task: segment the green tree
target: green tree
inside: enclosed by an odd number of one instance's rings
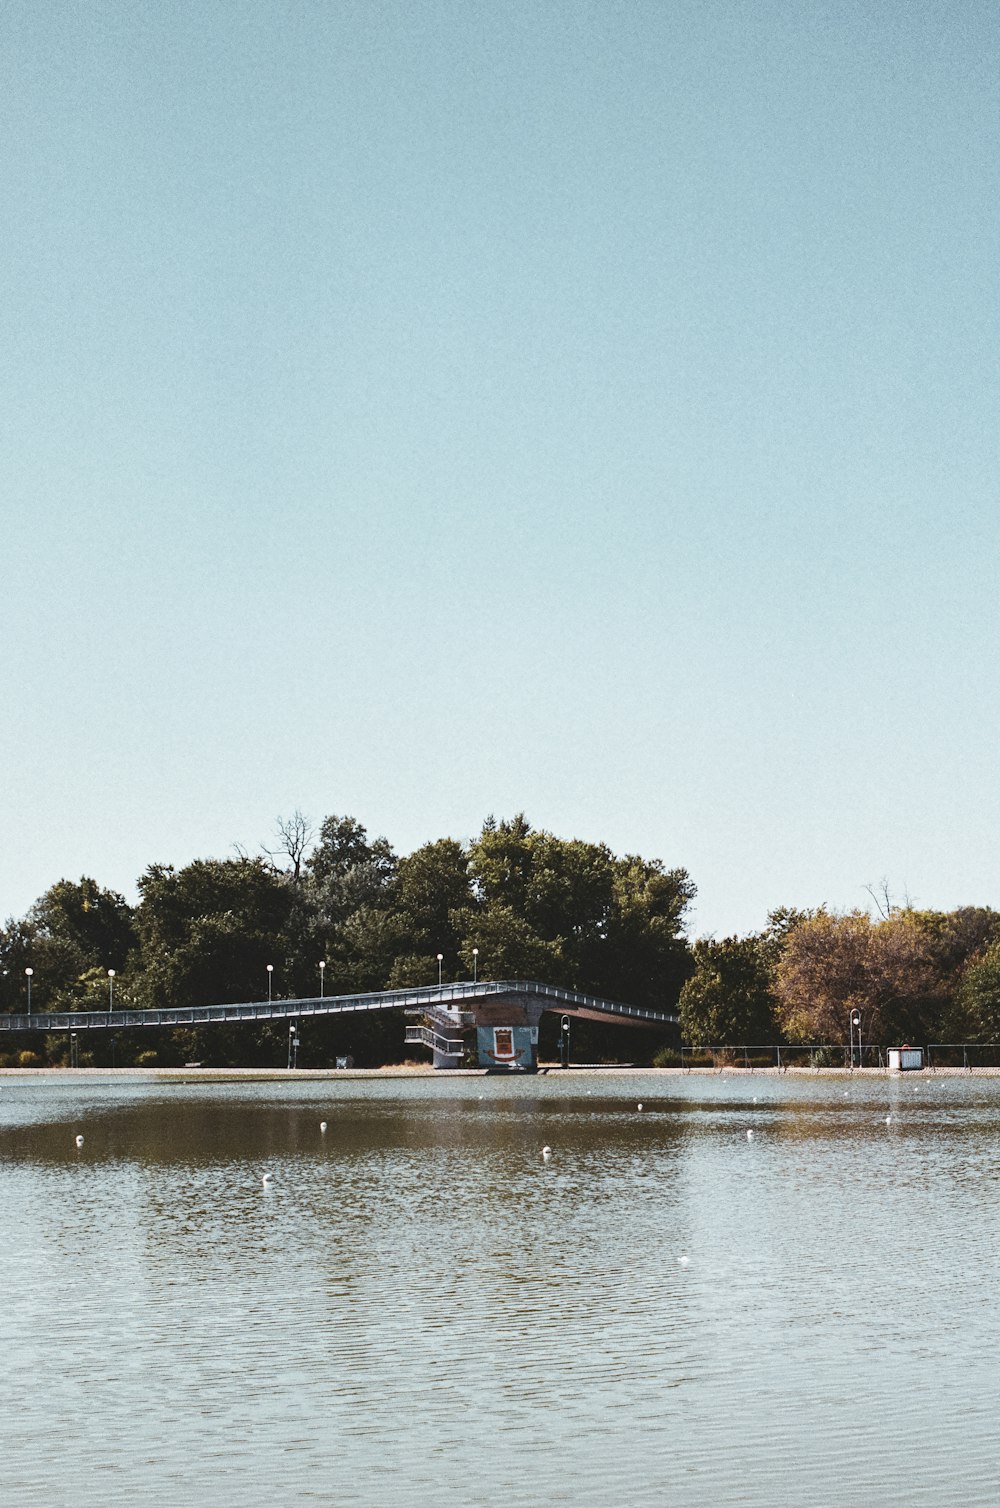
[[[118,892],[101,888],[94,879],[84,876],[77,882],[61,879],[40,898],[33,911],[33,918],[42,932],[54,937],[60,937],[75,945],[94,966],[122,970],[137,941],[133,909]]]
[[[683,934],[684,916],[695,890],[685,871],[630,855],[618,859],[606,845],[559,838],[548,832],[533,830],[522,813],[506,823],[490,818],[470,850],[471,870],[484,919],[494,908],[508,929],[513,916],[522,922],[521,944],[532,938],[546,945],[547,980],[583,991],[630,1000],[656,1009],[670,1010],[690,969],[690,948]],[[467,945],[472,935],[466,922]]]
[[[331,932],[361,907],[384,909],[391,904],[399,862],[391,846],[383,836],[370,841],[365,827],[353,818],[333,815],[326,818],[321,825],[319,840],[305,864],[307,890],[325,928]]]
[[[141,900],[136,919],[141,942],[141,991],[146,1004],[160,1008],[263,999],[267,991],[267,963],[274,964],[272,988],[277,995],[291,994],[287,978],[288,926],[293,900],[293,886],[262,860],[243,858],[227,860],[197,860],[177,872],[170,866],[152,865],[139,881]]]
[[[93,978],[101,976],[107,985],[107,969],[114,968],[119,974],[125,969],[136,943],[133,910],[119,893],[104,889],[87,876],[76,882],[62,879],[45,892],[22,920],[10,920],[0,932],[0,983],[3,987],[2,1008],[14,1012],[25,1011],[27,1002],[25,968],[32,968],[32,1003],[34,1011],[84,1009],[89,1003]]]
[[[541,939],[523,916],[518,916],[511,907],[498,903],[492,903],[480,908],[467,907],[452,913],[452,920],[460,936],[458,951],[465,975],[471,978],[473,973],[473,948],[478,948],[477,971],[480,979],[535,979],[558,984],[563,976],[563,961],[557,944]]]
[[[1000,940],[989,945],[979,958],[968,967],[958,987],[957,1001],[961,1014],[958,1040],[1000,1043]]]
[[[434,979],[436,983],[436,953],[444,954],[446,976],[454,977],[458,961],[459,935],[452,917],[454,912],[463,910],[474,903],[469,868],[469,858],[463,846],[455,840],[447,838],[425,844],[399,862],[395,901],[401,929],[409,939],[408,953],[415,958],[434,958]]]
[[[769,965],[758,938],[729,937],[719,941],[708,939],[698,941],[694,947],[694,972],[681,989],[679,1002],[682,1041],[694,1046],[770,1043],[776,1039],[777,1031]]]

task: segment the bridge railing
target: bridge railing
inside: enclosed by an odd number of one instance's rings
[[[433,1049],[444,1055],[461,1057],[465,1050],[465,1043],[463,1038],[448,1038],[435,1031],[431,1027],[419,1025],[406,1026],[405,1037],[406,1043],[423,1045]]]
[[[541,997],[555,1009],[583,1009],[658,1025],[676,1024],[676,1016],[528,980],[470,981],[351,995],[310,997],[154,1010],[119,1010],[0,1015],[0,1032],[59,1032],[137,1027],[165,1027],[259,1020],[392,1009],[414,1009],[450,1005],[492,997],[516,995]]]

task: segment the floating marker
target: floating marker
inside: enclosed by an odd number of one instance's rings
[[[746,1137],[749,1143],[754,1139],[754,1133],[753,1129],[747,1129],[746,1133]]]
[[[274,1180],[273,1174],[269,1173],[265,1173],[262,1178],[262,1184],[266,1187],[270,1186]]]
[[[688,1266],[690,1262],[690,1258],[686,1255],[682,1255],[677,1258],[678,1265],[684,1267]]]
[[[886,1116],[885,1121],[885,1125],[888,1126],[891,1124],[892,1118],[891,1114]]]
[[[324,1120],[319,1123],[319,1128],[322,1133],[326,1133],[328,1127],[328,1123]]]
[[[644,1103],[640,1102],[637,1105],[637,1110],[641,1112],[643,1109],[643,1104]]]
[[[75,1139],[75,1144],[78,1149],[84,1147],[84,1137],[82,1134],[78,1134]]]
[[[552,1153],[551,1148],[547,1145],[542,1147],[542,1156],[544,1161],[550,1160]]]

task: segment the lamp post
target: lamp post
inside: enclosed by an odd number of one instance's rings
[[[478,974],[478,958],[479,950],[475,946],[472,950],[474,977],[473,982],[477,984]]]
[[[858,1067],[862,1067],[861,1050],[861,1013],[855,1008],[851,1008],[849,1015],[850,1043],[850,1059],[852,1072],[854,1068],[855,1036],[855,1030],[857,1033],[858,1061]]]
[[[324,982],[325,960],[320,960],[318,965],[320,978],[320,998],[324,998]]]
[[[117,972],[113,969],[108,969],[107,973],[109,982],[109,1017],[113,1012],[113,998],[114,980]]]
[[[267,972],[268,992],[268,1004],[272,1004],[272,988],[273,964],[269,963],[266,967]]]
[[[442,972],[443,954],[439,952],[436,956],[438,964],[438,984],[440,989],[442,983]]]
[[[31,983],[33,975],[33,968],[27,966],[24,971],[27,981],[27,1012],[30,1017],[32,1012],[31,1001]]]
[[[297,1051],[299,1044],[299,1039],[297,1033],[297,1023],[291,1021],[289,1029],[287,1067],[290,1071],[293,1067],[297,1068]]]
[[[856,1010],[852,1016],[853,1024],[856,1030],[857,1037],[858,1065],[860,1071],[863,1067],[863,1060],[862,1037],[861,1031],[862,1027],[862,1021],[861,1012]]]

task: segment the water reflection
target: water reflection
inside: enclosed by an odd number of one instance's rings
[[[992,1081],[887,1081],[550,1077],[541,1081],[374,1081],[243,1086],[4,1083],[0,1104],[0,1248],[10,1292],[2,1331],[11,1374],[29,1379],[3,1423],[5,1477],[14,1503],[205,1503],[469,1504],[746,1503],[953,1503],[991,1500],[994,1314],[982,1301],[996,1275],[1000,1094]]]

